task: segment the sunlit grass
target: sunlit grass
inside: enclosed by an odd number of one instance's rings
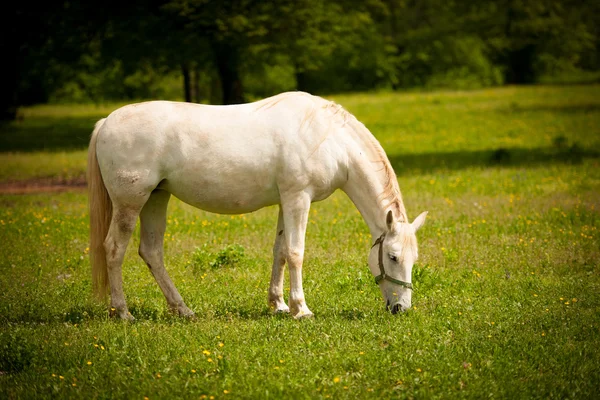
[[[85,173],[87,154],[87,150],[79,150],[77,151],[70,151],[48,152],[48,151],[9,153],[0,153],[0,181],[23,181],[35,178],[52,178],[66,180],[70,180],[76,178],[83,178]]]
[[[8,398],[92,397],[111,398],[359,398],[593,398],[600,390],[600,281],[598,266],[600,255],[600,174],[598,152],[598,110],[593,88],[512,88],[467,92],[355,95],[336,98],[369,126],[385,146],[399,172],[399,181],[410,219],[428,209],[428,221],[418,233],[420,258],[413,272],[413,309],[398,317],[385,312],[382,299],[365,262],[371,240],[366,225],[348,198],[340,192],[312,207],[309,220],[304,275],[305,298],[316,318],[304,322],[270,314],[266,304],[277,209],[272,207],[241,216],[221,216],[200,211],[175,199],[170,202],[165,246],[167,270],[189,306],[197,313],[198,321],[185,321],[167,314],[164,297],[137,252],[140,237],[136,230],[124,263],[124,288],[135,323],[129,325],[109,318],[107,307],[92,300],[88,258],[86,197],[83,192],[0,197],[0,372],[0,391]],[[73,170],[84,167],[85,151],[70,153],[41,153],[21,156],[41,160],[60,177],[66,164],[57,160],[73,157]],[[235,263],[213,262],[227,247],[238,244]],[[514,130],[514,148],[503,142],[508,127]],[[510,158],[493,159],[497,147],[505,147]],[[514,100],[522,109],[508,112]],[[31,167],[28,177],[42,170]],[[562,134],[567,142],[553,141]]]

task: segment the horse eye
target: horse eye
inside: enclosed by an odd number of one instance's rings
[[[389,256],[390,260],[394,261],[392,262],[397,262],[398,260],[397,256],[390,254]]]

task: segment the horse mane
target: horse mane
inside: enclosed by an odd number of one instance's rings
[[[358,120],[355,116],[346,110],[340,105],[332,101],[327,101],[323,106],[334,118],[335,121],[342,126],[348,125],[358,138],[365,144],[370,155],[375,158],[372,163],[381,165],[381,170],[385,176],[384,189],[377,199],[383,204],[392,209],[394,216],[404,222],[408,222],[408,220],[402,197],[395,172],[383,148],[379,142],[363,123]]]

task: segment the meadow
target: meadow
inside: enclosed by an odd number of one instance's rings
[[[169,208],[165,260],[170,275],[197,319],[192,321],[169,315],[163,295],[137,253],[139,231],[129,245],[123,269],[125,292],[135,323],[111,319],[107,305],[92,299],[88,254],[87,194],[82,190],[0,195],[0,398],[254,399],[435,398],[533,398],[588,399],[600,394],[600,145],[600,85],[510,87],[461,92],[351,94],[330,97],[358,117],[382,143],[396,171],[410,219],[428,209],[427,223],[418,233],[420,258],[413,270],[413,308],[400,316],[388,313],[365,262],[372,241],[365,223],[348,198],[341,192],[311,207],[304,270],[304,291],[315,318],[297,321],[286,315],[272,315],[266,304],[277,212],[274,207],[235,217],[205,213],[172,198]],[[0,186],[29,181],[66,182],[83,180],[87,141],[95,121],[119,106],[115,104],[100,106],[38,106],[22,109],[20,121],[0,126]]]

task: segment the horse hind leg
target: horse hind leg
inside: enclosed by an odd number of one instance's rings
[[[141,211],[140,218],[141,236],[140,241],[139,254],[147,265],[158,284],[164,295],[171,311],[183,316],[189,317],[193,317],[194,313],[187,307],[178,291],[169,276],[164,266],[164,256],[163,252],[164,244],[164,237],[166,226],[166,217],[167,207],[171,194],[163,190],[154,190]]]
[[[108,232],[104,242],[104,249],[105,247],[109,283],[111,295],[111,314],[115,314],[122,319],[127,320],[134,320],[133,316],[129,313],[126,302],[123,289],[122,270],[122,265],[126,249],[131,236],[136,224],[137,218],[139,213],[139,209],[117,206],[113,204],[113,214]]]
[[[275,313],[289,313],[289,308],[285,302],[283,295],[284,271],[286,260],[286,248],[283,219],[283,214],[280,206],[275,241],[273,248],[273,261],[271,278],[269,290],[269,304]]]

